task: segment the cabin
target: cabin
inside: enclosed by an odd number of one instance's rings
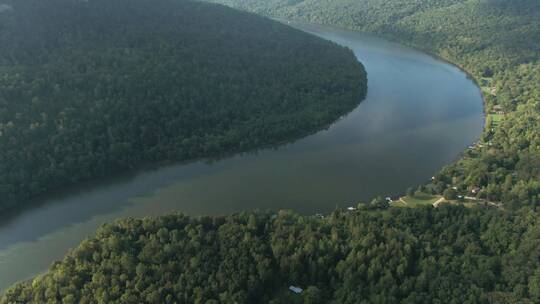
[[[504,115],[505,113],[504,108],[500,105],[497,105],[493,106],[493,111],[495,114]]]
[[[293,292],[297,294],[301,294],[303,291],[303,289],[302,288],[291,285],[290,287],[289,285],[289,290],[291,290]]]

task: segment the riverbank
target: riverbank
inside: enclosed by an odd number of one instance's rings
[[[4,63],[2,112],[0,120],[0,214],[24,204],[33,198],[86,181],[103,178],[162,161],[192,161],[200,157],[211,157],[257,148],[303,137],[318,131],[355,108],[366,95],[367,79],[362,65],[349,50],[264,18],[218,5],[189,1],[178,3],[169,2],[154,6],[141,2],[130,3],[131,9],[147,17],[140,19],[133,14],[125,15],[125,7],[112,3],[77,2],[73,6],[63,3],[28,5],[13,3],[13,10],[2,12],[5,32],[0,38],[2,50],[15,56]],[[24,16],[38,16],[35,23],[27,24]],[[21,44],[16,42],[21,37],[27,37],[28,42]],[[58,19],[62,15],[63,25],[49,21]],[[97,29],[105,23],[116,24]],[[58,42],[53,44],[46,43],[47,39]],[[32,35],[41,30],[45,35]],[[110,13],[101,16],[103,9]]]
[[[398,39],[395,35],[383,32],[371,32],[358,30],[353,27],[344,27],[334,24],[330,24],[307,22],[300,19],[285,19],[274,16],[270,18],[290,26],[297,24],[315,25],[338,29],[339,30],[353,31],[358,33],[386,39],[392,42],[401,44],[418,51],[425,53],[438,60],[444,62],[457,68],[469,77],[475,84],[478,88],[481,95],[484,108],[484,120],[487,116],[487,105],[488,105],[486,97],[484,93],[481,89],[481,82],[479,78],[475,76],[465,67],[461,64],[449,58],[446,58],[430,49],[422,47],[407,40]]]
[[[370,201],[374,196],[397,194],[428,179],[443,166],[451,162],[482,130],[482,102],[476,86],[458,69],[418,51],[380,39],[372,39],[350,31],[346,33],[329,29],[319,32],[319,36],[350,48],[365,65],[370,78],[368,94],[358,107],[327,129],[275,149],[264,149],[254,153],[242,153],[209,163],[205,160],[163,167],[139,173],[122,180],[79,189],[70,194],[25,211],[0,228],[0,280],[0,289],[16,281],[47,269],[52,261],[62,258],[68,250],[85,238],[94,234],[97,228],[118,218],[156,216],[178,211],[191,215],[221,215],[244,211],[291,209],[302,214],[330,213],[336,208],[350,206],[351,202]],[[418,151],[431,151],[419,156]]]

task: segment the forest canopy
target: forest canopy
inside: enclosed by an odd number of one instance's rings
[[[301,216],[285,211],[277,213],[245,213],[228,216],[194,218],[176,214],[155,218],[121,220],[101,228],[95,236],[84,241],[60,262],[54,264],[49,272],[9,289],[1,300],[0,304],[21,303],[153,303],[279,303],[283,304],[424,303],[460,304],[465,303],[538,303],[540,299],[540,268],[538,262],[540,239],[540,219],[532,209],[511,215],[492,209],[469,210],[463,207],[442,206],[438,208],[392,208],[387,210],[362,208],[357,212],[336,211],[325,218]],[[300,287],[305,291],[298,296],[287,289],[291,285]]]
[[[176,214],[156,218],[126,219],[105,226],[93,237],[83,242],[47,273],[13,287],[2,297],[1,303],[252,303],[501,303],[540,303],[540,218],[538,211],[540,188],[540,38],[540,3],[535,0],[337,0],[333,1],[311,0],[219,0],[224,3],[265,14],[346,27],[376,33],[429,51],[462,66],[479,82],[486,99],[486,128],[480,145],[466,151],[460,161],[442,170],[429,185],[421,185],[423,191],[465,193],[478,189],[477,196],[504,202],[504,208],[471,208],[450,206],[409,208],[389,208],[383,198],[350,212],[338,210],[327,216],[300,216],[290,212],[268,213],[245,213],[227,216],[194,218]],[[286,288],[291,285],[301,287],[305,291],[297,296]]]
[[[213,4],[179,0],[150,1],[146,0],[0,0],[0,211],[23,204],[29,199],[57,188],[160,161],[178,161],[241,151],[294,139],[321,129],[352,109],[362,100],[366,92],[366,73],[352,51],[262,17]]]

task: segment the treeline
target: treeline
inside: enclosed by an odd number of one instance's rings
[[[540,242],[540,220],[535,211],[524,208],[518,213],[510,214],[491,209],[485,210],[446,206],[415,209],[403,208],[379,209],[369,206],[354,212],[335,211],[324,219],[301,216],[283,210],[277,214],[245,213],[222,217],[207,217],[193,218],[178,214],[154,218],[120,220],[101,228],[95,237],[85,240],[62,261],[54,264],[49,272],[13,287],[5,293],[0,303],[285,303],[457,303],[538,303],[540,299],[540,263],[538,257]],[[298,296],[287,289],[291,285],[303,288],[304,292]]]
[[[366,73],[351,51],[264,18],[212,4],[180,0],[147,1],[143,0],[0,0],[0,211],[19,205],[39,194],[83,180],[104,176],[151,162],[184,160],[245,150],[296,138],[318,130],[352,109],[361,101],[366,91]]]
[[[342,0],[332,1],[314,0],[296,1],[272,0],[268,1],[250,0],[213,0],[221,3],[263,14],[297,20],[338,26],[361,31],[372,32],[433,53],[460,65],[472,74],[484,91],[486,102],[486,112],[498,114],[502,120],[495,127],[490,116],[479,146],[465,154],[462,160],[443,169],[429,189],[441,194],[445,189],[456,187],[461,194],[473,194],[484,199],[504,202],[508,207],[517,208],[526,205],[536,205],[540,203],[540,2],[536,0],[426,0],[419,1],[401,0]]]

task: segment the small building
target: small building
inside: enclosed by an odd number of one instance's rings
[[[500,115],[504,115],[505,113],[504,108],[500,105],[496,105],[494,106],[493,107],[493,113],[499,114]]]
[[[302,288],[291,285],[290,287],[289,285],[289,290],[291,290],[293,292],[297,294],[301,294],[303,291],[303,289]]]

